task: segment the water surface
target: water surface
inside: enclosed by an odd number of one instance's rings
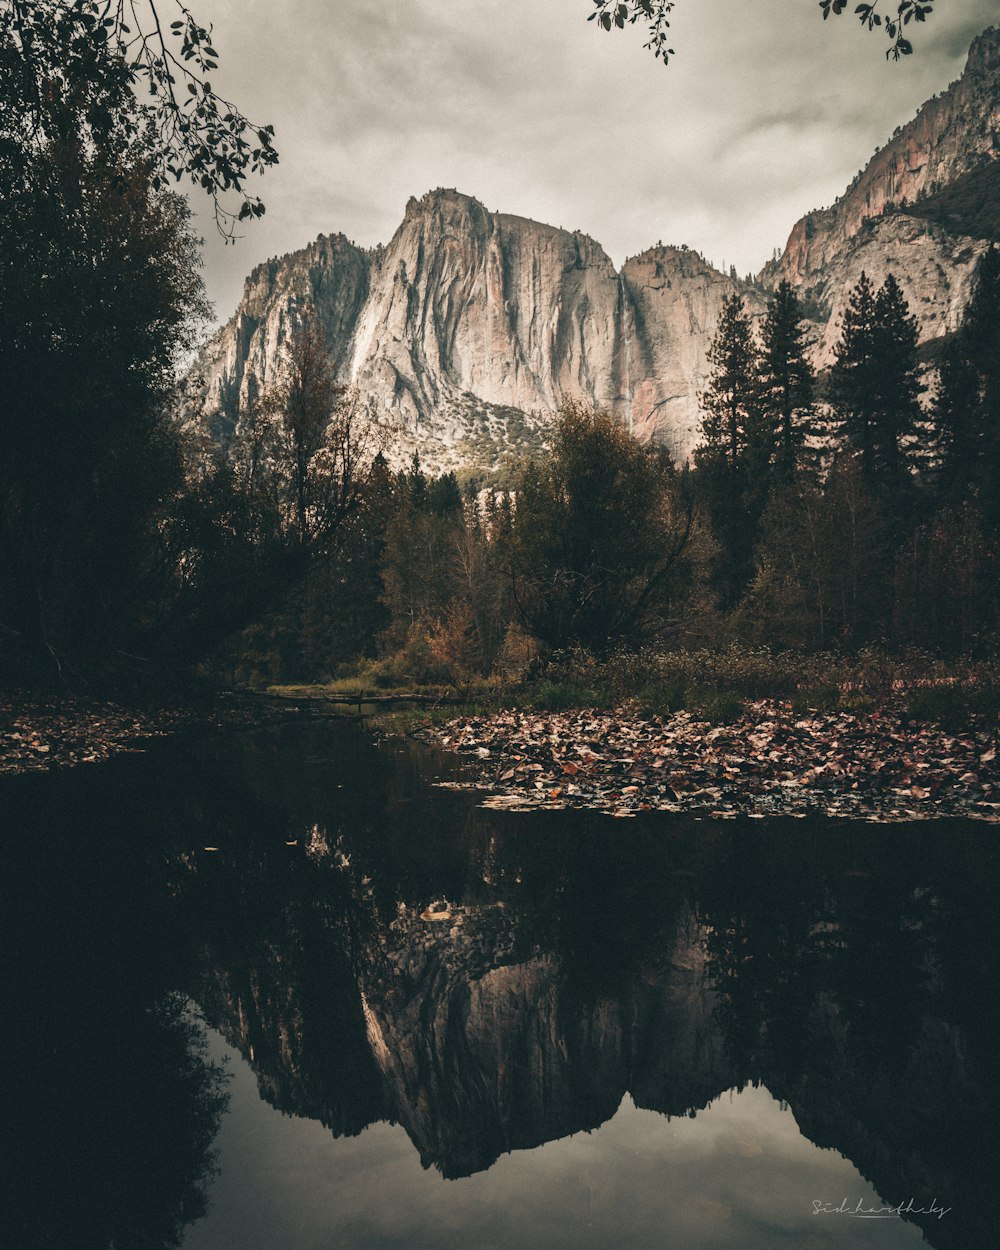
[[[999,1150],[996,967],[999,859],[991,827],[958,821],[882,826],[820,820],[724,821],[651,813],[629,822],[584,813],[483,811],[474,793],[432,788],[430,779],[458,775],[455,762],[410,744],[378,748],[354,725],[318,723],[176,743],[87,770],[11,779],[2,786],[2,938],[9,997],[4,1060],[4,1246],[77,1250],[181,1245],[187,1250],[316,1250],[320,1247],[677,1247],[682,1250],[933,1245],[968,1250],[1000,1244],[991,1198]],[[903,1203],[906,1217],[870,1218]]]

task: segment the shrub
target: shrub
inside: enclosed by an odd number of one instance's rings
[[[697,689],[690,692],[687,702],[687,708],[695,718],[709,721],[716,724],[731,723],[739,718],[743,710],[743,701],[733,693],[714,689]]]
[[[682,684],[677,682],[666,684],[651,684],[644,687],[640,692],[636,700],[636,704],[639,714],[645,717],[667,717],[678,711],[683,710],[686,705],[686,690]]]
[[[799,690],[792,699],[792,709],[797,715],[812,711],[829,712],[836,710],[841,704],[839,686],[831,684],[826,684],[818,686]]]
[[[542,680],[529,687],[524,694],[524,702],[528,707],[536,710],[559,711],[580,708],[605,708],[611,704],[606,694],[585,686],[569,682]]]
[[[947,728],[959,728],[967,723],[971,709],[968,693],[963,687],[956,685],[929,685],[914,690],[909,697],[907,708],[909,716],[915,720],[935,723]]]

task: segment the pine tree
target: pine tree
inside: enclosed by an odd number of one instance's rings
[[[916,351],[919,331],[917,323],[894,275],[890,273],[876,297],[876,314],[878,325],[877,355],[879,360],[880,398],[875,427],[876,470],[879,476],[889,485],[905,481],[915,462],[915,438],[924,421],[919,399],[923,389],[919,376]]]
[[[768,474],[772,448],[761,401],[761,356],[742,297],[735,293],[724,305],[717,332],[707,354],[712,371],[701,401],[703,442],[695,451],[698,491],[709,516],[719,549],[712,580],[722,605],[730,608],[737,602],[753,573],[752,555],[758,522],[766,500]]]
[[[844,318],[841,338],[835,349],[836,360],[830,376],[830,397],[839,415],[842,441],[859,455],[866,480],[873,486],[898,489],[905,484],[913,455],[913,441],[922,420],[919,397],[921,391],[916,362],[917,324],[894,276],[890,274],[877,295],[865,272],[852,292]]]
[[[760,352],[741,296],[735,293],[724,304],[717,332],[708,352],[708,361],[712,368],[708,388],[702,397],[703,414],[701,460],[724,460],[732,471],[744,466],[746,453],[760,437]]]
[[[876,299],[874,289],[866,273],[862,272],[859,281],[853,289],[844,315],[840,340],[834,349],[835,361],[830,373],[830,398],[838,414],[840,439],[859,454],[866,474],[870,474],[874,463],[874,433],[876,398],[879,391],[878,376]]]
[[[985,254],[978,267],[972,295],[961,327],[949,346],[941,366],[939,390],[933,414],[936,447],[940,460],[938,483],[942,502],[953,506],[974,497],[992,527],[1000,527],[1000,343],[1000,249],[993,247]]]
[[[763,331],[762,358],[762,403],[774,450],[773,469],[775,478],[784,483],[791,481],[802,464],[806,453],[806,441],[813,428],[814,373],[806,355],[807,341],[799,300],[790,284],[783,279],[771,299]]]

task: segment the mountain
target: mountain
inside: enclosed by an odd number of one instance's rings
[[[392,459],[404,461],[417,449],[428,468],[497,464],[507,454],[539,447],[554,409],[567,397],[604,407],[620,416],[639,437],[665,445],[681,459],[697,442],[698,397],[708,377],[706,356],[724,301],[738,290],[754,317],[763,316],[768,290],[785,278],[798,288],[812,323],[815,365],[828,366],[848,292],[864,269],[879,283],[891,269],[919,318],[924,343],[954,331],[967,301],[975,265],[990,238],[1000,237],[1000,31],[988,30],[973,43],[963,76],[894,135],[832,207],[805,215],[793,228],[783,254],[750,283],[726,276],[689,248],[656,246],[616,267],[597,242],[587,236],[489,210],[473,197],[442,188],[408,202],[402,224],[387,246],[365,251],[341,235],[322,236],[306,248],[260,265],[249,275],[238,311],[204,348],[191,380],[194,410],[216,437],[226,438],[246,404],[274,378],[283,342],[311,307],[323,325],[338,378],[373,398],[392,427]]]

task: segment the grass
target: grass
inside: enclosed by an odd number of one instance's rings
[[[915,651],[895,655],[873,648],[853,654],[782,652],[734,644],[725,648],[665,652],[619,653],[600,659],[578,649],[554,655],[541,674],[526,682],[459,678],[451,682],[407,679],[388,680],[388,666],[325,683],[271,686],[269,692],[287,697],[400,698],[415,696],[462,701],[382,709],[373,720],[394,731],[405,732],[427,721],[436,722],[464,715],[489,715],[504,707],[553,712],[581,709],[621,709],[622,714],[661,719],[682,711],[713,723],[729,723],[741,715],[748,702],[766,698],[787,702],[796,716],[839,711],[861,713],[888,707],[914,720],[929,721],[950,729],[997,716],[1000,706],[1000,666],[996,662],[942,659]]]
[[[490,716],[498,710],[497,705],[477,702],[432,706],[403,706],[381,710],[365,718],[368,722],[385,733],[407,737],[424,726],[440,724],[451,720]]]

